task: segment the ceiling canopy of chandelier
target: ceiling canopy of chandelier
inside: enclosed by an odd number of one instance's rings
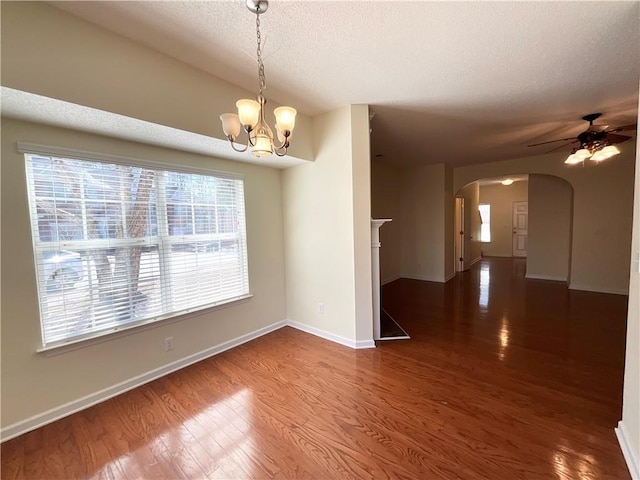
[[[267,156],[275,153],[279,156],[285,156],[290,143],[291,135],[295,125],[296,109],[286,106],[282,106],[275,109],[277,143],[274,138],[273,132],[265,120],[265,106],[267,101],[263,93],[266,88],[266,82],[261,47],[260,16],[268,10],[268,0],[246,0],[247,8],[256,15],[257,54],[259,92],[255,100],[251,99],[241,99],[236,102],[238,113],[225,113],[220,116],[224,133],[235,151],[244,152],[250,147],[253,154],[258,157]],[[236,148],[235,143],[242,128],[247,133],[247,144],[242,148]]]

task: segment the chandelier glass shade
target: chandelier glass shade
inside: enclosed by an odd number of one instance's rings
[[[268,156],[274,153],[279,156],[285,156],[288,149],[297,113],[296,109],[284,105],[273,110],[276,121],[276,138],[265,119],[265,106],[267,102],[263,92],[266,88],[266,80],[262,58],[260,24],[260,14],[266,12],[268,5],[268,0],[247,0],[247,8],[256,14],[257,54],[259,90],[256,100],[250,99],[241,99],[236,102],[237,113],[225,113],[220,116],[224,133],[235,151],[243,152],[250,148],[253,154],[258,157]],[[241,148],[237,148],[235,143],[240,134],[243,129],[247,136],[246,144]]]

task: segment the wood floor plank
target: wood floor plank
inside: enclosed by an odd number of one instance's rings
[[[9,479],[161,479],[299,479],[391,478],[396,479],[630,479],[613,430],[621,415],[626,319],[626,296],[570,291],[558,282],[525,280],[522,260],[486,259],[446,284],[401,279],[382,288],[383,306],[410,335],[410,340],[379,342],[376,349],[353,350],[287,327],[198,363],[78,413],[2,444],[2,478]]]

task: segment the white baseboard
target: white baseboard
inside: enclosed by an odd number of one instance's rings
[[[625,427],[623,421],[620,421],[617,428],[614,429],[630,474],[633,480],[640,480],[640,460],[638,452],[634,452],[629,442]]]
[[[336,343],[355,349],[375,348],[375,343],[373,339],[367,340],[355,341],[332,333],[312,326],[291,320],[287,320],[287,325],[302,331]]]
[[[385,285],[401,278],[403,278],[399,275],[397,275],[386,279],[382,279],[381,282],[381,286],[384,285]]]
[[[252,340],[286,326],[287,322],[283,320],[249,333],[173,362],[102,390],[65,404],[11,425],[0,430],[0,443],[40,427],[109,399],[173,372]]]
[[[445,283],[452,279],[456,276],[456,272],[454,272],[449,275],[445,277],[444,282]]]
[[[571,283],[569,285],[569,289],[574,290],[587,291],[599,293],[615,294],[622,295],[627,295],[629,294],[628,290],[618,289],[614,289],[603,287],[597,287],[577,284]]]
[[[442,283],[446,282],[444,281],[446,280],[442,277],[431,277],[427,276],[417,275],[401,274],[401,278],[411,279],[416,280],[433,282]]]
[[[550,276],[546,275],[540,275],[526,273],[525,278],[530,279],[543,280],[558,281],[567,282],[567,278],[565,277]]]
[[[482,256],[479,256],[477,257],[470,262],[469,266],[473,266],[476,263],[482,259]]]

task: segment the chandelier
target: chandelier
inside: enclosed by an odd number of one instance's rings
[[[275,153],[279,156],[286,155],[291,135],[295,125],[296,110],[292,107],[282,106],[275,109],[277,144],[274,138],[273,132],[265,120],[265,106],[267,101],[263,93],[266,88],[266,82],[262,58],[260,24],[260,15],[266,12],[268,5],[268,0],[246,0],[247,8],[256,15],[257,53],[259,92],[255,100],[249,99],[241,99],[236,102],[238,113],[225,113],[220,116],[224,133],[235,151],[244,152],[250,147],[253,154],[258,157],[267,156]],[[247,134],[247,142],[244,148],[236,148],[235,143],[242,128]]]
[[[571,153],[567,158],[564,163],[569,165],[581,163],[588,159],[596,162],[600,162],[620,153],[620,150],[609,142],[606,131],[598,131],[588,130],[577,136],[581,148],[574,148]]]

